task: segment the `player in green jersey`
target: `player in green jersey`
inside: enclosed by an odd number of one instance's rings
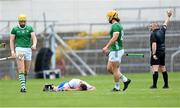
[[[120,20],[118,16],[118,12],[114,10],[112,10],[108,12],[107,15],[109,23],[112,24],[110,32],[110,39],[103,49],[103,53],[109,56],[107,67],[108,73],[109,71],[112,75],[113,73],[115,85],[114,86],[113,91],[120,91],[120,87],[119,80],[121,79],[124,84],[123,92],[124,91],[125,91],[130,83],[131,81],[131,80],[125,77],[120,71],[120,67],[121,59],[124,53],[123,42],[123,36],[124,34],[122,25],[118,22],[120,22]]]
[[[18,71],[19,75],[19,79],[21,86],[20,92],[26,92],[26,78],[27,74],[29,71],[31,63],[32,50],[36,50],[37,39],[36,38],[35,32],[34,32],[32,27],[31,26],[26,24],[27,17],[24,15],[20,15],[19,17],[18,15],[18,20],[19,24],[12,29],[10,37],[10,45],[11,53],[12,57],[17,57],[16,62],[17,60]]]

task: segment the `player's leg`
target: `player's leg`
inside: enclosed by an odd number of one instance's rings
[[[161,52],[159,57],[160,61],[159,72],[162,72],[164,83],[163,89],[164,88],[169,88],[168,81],[168,75],[165,65],[165,52]]]
[[[159,68],[161,71],[163,76],[164,84],[163,88],[169,88],[168,81],[168,73],[165,66],[165,53],[162,53],[161,56],[160,61],[161,59],[160,63],[160,67]]]
[[[160,68],[162,71],[163,78],[164,82],[164,84],[163,88],[169,88],[168,81],[168,73],[165,66],[165,53],[164,51],[161,55]]]
[[[152,74],[153,82],[153,83],[151,87],[149,88],[153,88],[151,89],[156,88],[157,88],[158,75],[158,71],[159,65],[152,65],[152,69],[153,75]]]
[[[113,74],[115,84],[114,87],[113,91],[120,91],[120,86],[119,82],[120,78],[119,65],[119,63],[117,62],[112,62],[110,63],[112,67],[111,70]]]
[[[168,81],[168,73],[165,66],[160,65],[160,67],[159,67],[161,71],[163,76],[164,84],[163,88],[169,88]]]
[[[27,76],[29,72],[31,64],[32,54],[32,50],[30,48],[26,48],[25,51],[25,56],[24,54],[25,58],[24,57],[25,61],[25,79],[27,79]]]
[[[107,71],[111,74],[113,74],[112,69],[112,65],[110,61],[108,61],[107,66]]]
[[[113,75],[115,84],[114,85],[113,91],[119,91],[120,90],[119,79],[119,73],[117,73],[117,71],[116,67],[117,69],[116,64],[117,66],[116,62],[108,61],[107,67],[107,71]]]
[[[118,72],[119,64],[117,60],[116,59],[115,55],[115,51],[113,51],[109,53],[109,58],[107,66],[107,71],[111,73],[112,74],[113,74],[115,84],[114,85],[113,91],[119,91],[120,89],[119,78],[120,80],[120,73]]]
[[[25,60],[25,80],[27,80],[27,76],[29,72],[31,64],[31,61],[27,60]]]
[[[16,52],[17,59],[16,59],[18,71],[19,75],[18,76],[21,86],[21,92],[26,92],[26,88],[25,77],[25,70],[24,57],[24,53],[23,48],[17,47],[15,48]]]
[[[131,80],[126,77],[126,76],[121,73],[121,71],[120,66],[122,57],[124,54],[124,49],[123,49],[119,51],[118,52],[118,57],[117,58],[119,63],[119,67],[118,70],[120,74],[120,78],[121,80],[124,84],[123,92],[124,91],[128,88],[129,83],[130,85]]]
[[[151,87],[150,88],[152,89],[157,88],[157,83],[159,74],[158,76],[159,65],[160,63],[159,55],[157,52],[157,58],[159,59],[154,59],[152,55],[151,58],[151,63],[152,75],[153,83]]]
[[[124,91],[128,88],[129,83],[130,85],[131,80],[126,77],[126,76],[121,73],[120,68],[117,70],[119,70],[121,82],[122,81],[124,84],[123,92]]]
[[[17,58],[16,62],[17,61],[18,72],[19,74],[19,79],[21,86],[21,92],[26,92],[26,88],[25,77],[25,67],[24,60],[22,59]]]

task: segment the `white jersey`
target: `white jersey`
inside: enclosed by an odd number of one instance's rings
[[[74,89],[79,88],[80,84],[82,83],[86,85],[87,86],[87,90],[91,89],[93,87],[91,85],[86,82],[79,79],[74,79],[70,80],[70,81],[65,83],[64,86],[65,89],[66,87],[69,88],[67,87]]]

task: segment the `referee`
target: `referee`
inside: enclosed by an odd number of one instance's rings
[[[168,75],[165,65],[165,35],[168,23],[170,22],[170,19],[172,15],[172,10],[168,10],[167,13],[167,17],[163,25],[161,26],[159,26],[157,22],[152,22],[149,26],[149,28],[151,32],[150,39],[151,55],[151,64],[153,75],[153,83],[151,87],[149,88],[153,89],[157,88],[158,73],[159,72],[157,71],[162,72],[164,83],[163,89],[164,87],[164,89],[169,88],[168,81]]]

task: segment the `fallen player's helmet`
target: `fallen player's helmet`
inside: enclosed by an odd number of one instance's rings
[[[49,91],[53,91],[53,86],[52,88],[53,84],[45,84],[43,88],[43,91],[46,91],[44,92]]]

